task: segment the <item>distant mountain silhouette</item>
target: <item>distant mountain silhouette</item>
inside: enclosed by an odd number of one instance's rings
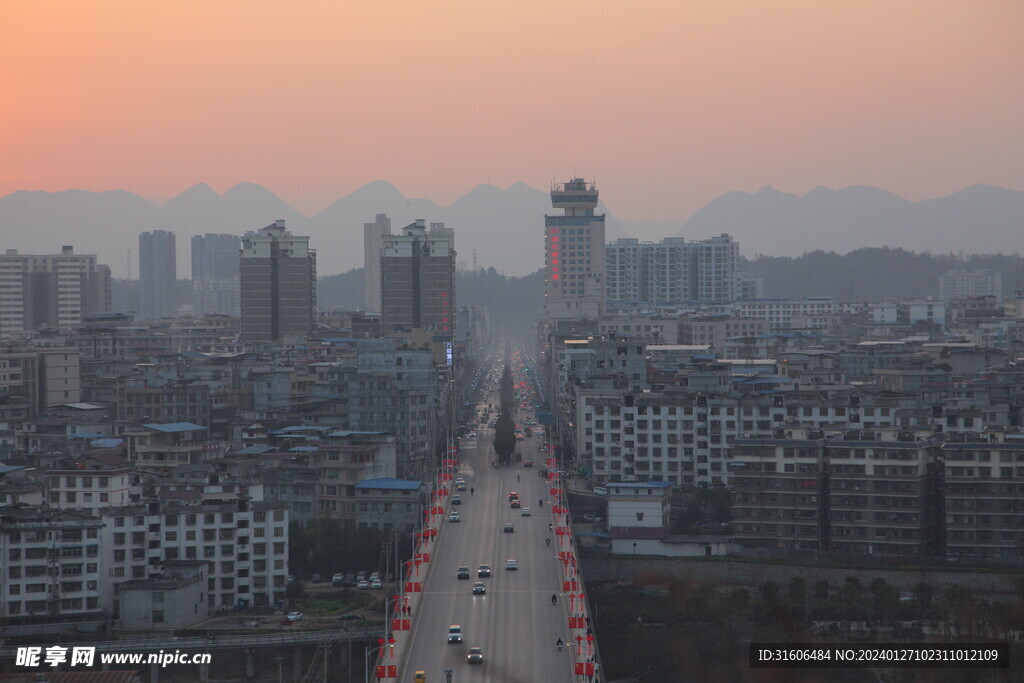
[[[975,185],[948,196],[914,203],[878,188],[857,186],[834,190],[820,186],[802,197],[766,187],[756,193],[730,192],[714,200],[697,212],[683,225],[678,234],[689,239],[701,239],[727,231],[739,242],[743,255],[795,255],[820,249],[842,253],[869,246],[902,248],[913,251],[989,253],[1021,251],[1019,235],[1024,227],[1024,192],[982,185]]]
[[[162,228],[178,233],[178,276],[187,278],[190,272],[190,236],[213,231],[240,234],[284,217],[293,233],[308,235],[318,252],[318,271],[325,276],[363,266],[362,223],[372,221],[377,213],[387,213],[396,232],[417,218],[444,222],[455,230],[459,263],[470,267],[475,249],[479,266],[518,276],[534,272],[543,265],[543,214],[552,213],[548,193],[517,183],[505,189],[481,184],[445,208],[427,199],[407,198],[389,182],[374,181],[356,190],[310,218],[301,214],[264,187],[243,181],[221,195],[201,182],[160,206],[128,191],[16,192],[0,198],[0,248],[15,248],[28,253],[55,253],[63,245],[73,245],[78,253],[97,253],[118,277],[125,277],[128,250],[132,253],[132,275],[137,277],[137,233]],[[818,188],[801,197],[765,187],[757,193],[731,192],[715,199],[684,222],[620,221],[608,212],[607,239],[629,236],[653,240],[677,233],[689,239],[705,239],[726,231],[740,242],[742,254],[795,255],[818,248],[843,252],[866,246],[902,247],[914,251],[1012,252],[1022,249],[1017,237],[1024,226],[1024,193],[980,184],[945,197],[914,203],[874,187]]]

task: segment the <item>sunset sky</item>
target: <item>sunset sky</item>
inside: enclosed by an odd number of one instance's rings
[[[724,0],[512,1],[334,0],[319,2],[153,2],[4,0],[0,5],[0,196],[18,190],[127,189],[152,199],[166,199],[202,180],[221,193],[241,180],[263,184],[307,214],[375,179],[389,180],[406,195],[448,203],[482,182],[504,187],[519,181],[541,189],[574,173],[596,180],[608,207],[622,219],[684,219],[714,197],[732,190],[754,191],[765,185],[801,195],[817,186],[875,185],[914,200],[943,195],[979,182],[1024,190],[1024,3],[1019,0]]]

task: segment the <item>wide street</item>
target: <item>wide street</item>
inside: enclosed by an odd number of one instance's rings
[[[539,477],[543,454],[539,449],[544,440],[533,437],[519,442],[516,451],[535,465],[529,469],[520,464],[499,468],[493,467],[493,430],[478,427],[478,438],[462,439],[460,476],[465,477],[468,490],[461,492],[462,506],[450,506],[461,513],[460,523],[445,522],[441,540],[431,561],[432,565],[399,681],[410,681],[417,670],[425,670],[428,682],[445,682],[444,670],[453,669],[452,683],[470,681],[512,683],[553,683],[573,681],[569,652],[555,648],[558,637],[566,639],[566,613],[560,591],[553,539],[550,534],[546,480]],[[460,644],[447,644],[447,633],[451,624],[461,624],[465,640]],[[511,509],[507,493],[518,491],[524,507],[531,509],[531,516],[522,516],[520,509]],[[482,664],[466,663],[470,647],[481,647],[485,658]],[[479,564],[490,564],[492,571],[490,578],[477,578]],[[485,595],[474,595],[471,588],[479,580],[487,586]],[[458,566],[470,567],[470,579],[457,579]],[[509,558],[519,561],[519,570],[505,570]],[[503,532],[504,523],[514,523],[514,533]],[[551,605],[552,593],[559,593],[558,605]],[[552,546],[545,545],[545,538],[552,538]],[[496,403],[496,393],[487,400]]]

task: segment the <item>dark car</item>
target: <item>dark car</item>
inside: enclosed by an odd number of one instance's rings
[[[464,566],[460,566],[457,570],[457,579],[470,579],[470,571],[468,567]]]
[[[452,505],[460,505],[462,504],[462,500],[460,496],[456,495],[454,496],[453,496],[451,501]]]
[[[506,533],[514,533],[515,529],[514,528],[514,524],[512,523],[505,523],[503,527],[503,532]]]

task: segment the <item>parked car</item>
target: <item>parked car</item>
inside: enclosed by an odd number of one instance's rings
[[[381,590],[382,588],[382,583],[378,578],[377,580],[371,581],[370,584],[370,588],[376,590]]]
[[[365,579],[358,582],[357,587],[360,589],[368,589],[369,587],[369,581],[368,583]]]
[[[604,487],[595,487],[593,490],[593,494],[597,495],[606,496],[608,495],[608,490]]]
[[[293,622],[299,621],[303,619],[303,613],[296,611],[291,612],[287,612],[286,619]]]
[[[345,577],[344,573],[335,573],[332,578],[332,585],[336,587],[343,586],[345,582]]]

